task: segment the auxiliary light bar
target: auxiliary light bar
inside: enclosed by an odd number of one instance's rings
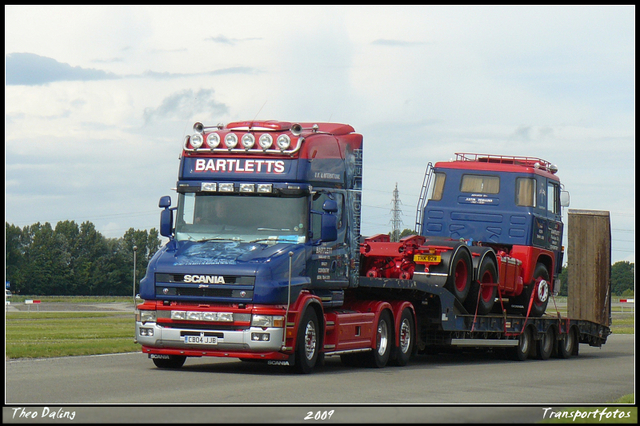
[[[294,125],[289,129],[281,129],[277,130],[262,127],[258,133],[252,129],[242,132],[237,129],[224,131],[222,125],[211,127],[205,127],[200,123],[195,123],[194,128],[194,134],[186,136],[184,142],[184,150],[188,152],[202,152],[266,154],[286,154],[291,155],[299,150],[304,139],[300,125]],[[291,134],[279,133],[285,130],[289,130]],[[217,129],[206,134],[207,129]],[[314,127],[314,131],[318,130]]]

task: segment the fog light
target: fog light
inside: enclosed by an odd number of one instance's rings
[[[140,336],[153,336],[154,334],[154,330],[151,328],[139,328]]]
[[[270,334],[268,333],[251,333],[251,340],[254,341],[270,341]]]

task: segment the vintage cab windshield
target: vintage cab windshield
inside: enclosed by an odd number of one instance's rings
[[[225,195],[198,193],[179,193],[176,223],[176,240],[202,241],[229,240],[248,242],[282,242],[305,243],[309,224],[308,213],[308,197],[287,197],[239,195]]]

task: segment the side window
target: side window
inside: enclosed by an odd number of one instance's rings
[[[430,200],[438,201],[442,199],[443,191],[446,178],[446,174],[439,172],[434,174],[434,179],[432,185],[430,189],[430,193],[427,199]]]
[[[491,194],[499,194],[500,182],[499,177],[495,176],[479,175],[463,175],[461,183],[461,192]]]
[[[557,184],[550,182],[549,181],[547,189],[547,210],[551,213],[556,214],[560,214],[559,201],[559,189]]]
[[[546,190],[547,192],[546,183],[544,179],[537,179],[537,208],[543,210],[543,212],[546,208],[547,204]]]
[[[536,199],[535,195],[536,183],[535,179],[531,178],[516,178],[516,205],[520,206],[531,207],[536,207]]]

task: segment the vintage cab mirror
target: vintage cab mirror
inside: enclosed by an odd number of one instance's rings
[[[560,202],[562,207],[568,207],[570,204],[570,195],[568,191],[564,190],[562,190],[560,194]]]
[[[160,224],[160,235],[170,238],[172,236],[173,224],[173,213],[170,208],[171,204],[171,200],[170,196],[164,196],[160,198],[159,207],[163,208],[161,213]]]

